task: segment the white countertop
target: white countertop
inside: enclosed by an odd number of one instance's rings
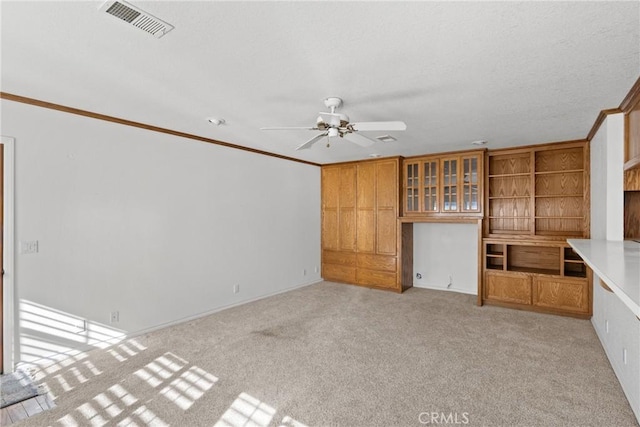
[[[582,258],[585,262],[611,289],[640,320],[640,243],[632,241],[616,241],[581,239],[568,239],[568,243]]]

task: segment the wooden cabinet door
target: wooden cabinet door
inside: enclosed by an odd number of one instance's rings
[[[338,222],[339,250],[348,251],[356,251],[356,185],[357,169],[355,165],[349,165],[340,167],[339,207]]]
[[[420,191],[421,203],[420,208],[422,212],[431,213],[439,212],[440,208],[439,191],[439,164],[438,159],[426,159],[421,164],[421,184]]]
[[[441,193],[442,197],[441,206],[441,212],[450,213],[460,212],[460,202],[459,198],[460,184],[460,157],[442,158],[441,161]]]
[[[322,249],[339,250],[339,206],[340,174],[340,168],[322,168],[322,184],[321,188],[322,200]]]
[[[398,201],[398,163],[395,159],[390,161],[383,161],[376,163],[376,236],[376,253],[386,255],[397,255],[398,230],[397,223]]]
[[[419,213],[421,210],[420,189],[422,180],[420,175],[422,162],[418,161],[413,162],[405,162],[404,167],[403,194],[404,213],[410,215],[414,213]]]
[[[366,253],[375,253],[376,224],[376,164],[371,162],[365,162],[357,165],[357,252]]]
[[[460,212],[481,212],[481,191],[482,187],[481,183],[483,179],[482,164],[483,159],[481,155],[477,154],[468,156],[461,156],[460,161],[461,177],[460,190]]]
[[[487,271],[485,274],[484,299],[489,300],[530,305],[532,302],[532,294],[531,277],[528,275],[523,275],[508,273],[491,272]]]
[[[590,307],[589,288],[587,280],[574,280],[557,278],[535,277],[533,287],[533,304],[537,306],[565,311],[585,314],[590,313]]]

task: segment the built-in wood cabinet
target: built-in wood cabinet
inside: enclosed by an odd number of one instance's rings
[[[483,169],[484,149],[466,152],[462,152],[433,156],[416,157],[404,160],[403,165],[404,174],[403,179],[403,215],[408,217],[413,216],[443,216],[448,217],[452,215],[482,217],[483,209]]]
[[[403,239],[403,225],[398,221],[400,189],[400,158],[384,159],[322,166],[322,275],[325,280],[329,280],[372,287],[400,291],[412,284],[409,280],[403,288],[402,267],[402,242],[410,243],[410,230],[405,230]]]
[[[589,149],[586,140],[513,149],[489,151],[486,156],[487,176],[486,192],[487,214],[484,225],[482,302],[530,310],[583,317],[589,317],[592,312],[590,270],[566,242],[566,238],[589,237]]]
[[[624,169],[626,170],[640,168],[640,96],[638,96],[635,104],[625,115],[625,126],[626,130],[625,141],[625,160]]]
[[[484,271],[483,302],[493,304],[544,312],[582,317],[590,317],[592,311],[591,272],[575,251],[565,242],[534,242],[530,240],[520,240],[485,239],[483,247]]]
[[[587,237],[589,230],[589,158],[588,143],[583,141],[569,143],[553,144],[520,149],[489,151],[487,157],[488,176],[486,196],[488,208],[487,220],[485,224],[485,237],[527,237],[557,239],[565,239],[569,237]]]

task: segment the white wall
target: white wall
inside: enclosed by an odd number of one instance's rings
[[[320,280],[315,268],[320,266],[320,168],[307,165],[2,100],[2,134],[15,138],[16,210],[16,242],[38,241],[39,253],[16,255],[16,296],[20,303],[20,359],[24,360],[55,351],[78,349],[119,332],[133,333]],[[110,323],[110,312],[119,310],[119,323]],[[77,334],[86,319],[90,332]],[[241,286],[239,294],[232,293],[234,284]]]
[[[414,287],[441,289],[446,289],[451,276],[451,285],[448,290],[477,295],[478,275],[478,226],[474,224],[426,223],[415,223],[413,239],[414,249],[414,260],[413,283]],[[422,275],[421,279],[416,278],[417,273]]]

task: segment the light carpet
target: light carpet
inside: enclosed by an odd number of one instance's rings
[[[54,396],[56,408],[16,424],[39,426],[85,425],[264,426],[414,426],[453,423],[476,426],[637,426],[635,418],[589,321],[493,307],[476,307],[474,296],[449,292],[413,288],[402,294],[323,282],[210,315],[37,369],[37,378]]]

